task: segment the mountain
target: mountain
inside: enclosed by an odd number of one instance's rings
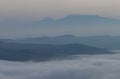
[[[78,43],[87,45],[96,47],[101,48],[113,50],[111,49],[120,49],[120,36],[80,36],[68,35],[64,35],[62,36],[48,37],[47,36],[32,38],[19,39],[13,40],[5,39],[7,40],[3,40],[1,41],[9,42],[13,42],[27,44],[53,44],[58,45],[67,44]]]
[[[55,19],[57,20],[50,18],[46,18],[42,20],[38,21],[34,21],[33,24],[33,25],[42,26],[51,27],[49,26],[54,27],[55,27],[62,26],[60,27],[67,26],[82,26],[80,27],[89,26],[87,27],[94,26],[111,26],[115,25],[116,26],[120,25],[120,20],[119,19],[115,19],[103,17],[95,15],[68,15],[62,18],[58,19]]]
[[[66,56],[76,55],[87,54],[91,55],[98,54],[111,54],[112,52],[107,51],[103,49],[101,49],[94,47],[81,44],[70,44],[60,45],[44,44],[24,44],[14,43],[10,43],[0,42],[0,60],[16,61],[32,61],[30,60],[37,61],[43,61],[52,59]]]
[[[119,35],[119,29],[120,23],[120,19],[116,19],[105,17],[100,16],[96,15],[79,15],[75,14],[77,15],[68,15],[64,17],[58,19],[50,18],[44,18],[41,20],[37,20],[24,22],[20,22],[16,20],[15,21],[10,19],[11,20],[0,21],[0,37],[3,38],[16,38],[31,37],[35,37],[43,35],[51,36],[58,35],[70,34],[77,35],[103,35],[107,34],[114,35]]]

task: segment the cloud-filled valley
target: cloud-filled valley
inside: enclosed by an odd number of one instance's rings
[[[120,8],[120,0],[0,0],[0,79],[120,79]]]
[[[77,56],[77,57],[70,60],[68,59],[64,60],[60,60],[45,62],[31,62],[33,61],[27,62],[18,62],[2,61],[1,59],[0,64],[0,79],[111,79],[116,78],[114,79],[119,79],[120,75],[119,76],[120,72],[120,54],[115,54],[113,55],[94,55],[88,56],[90,55]]]

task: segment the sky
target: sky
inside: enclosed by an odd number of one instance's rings
[[[6,20],[11,19],[15,19],[23,21],[33,20],[38,19],[40,19],[44,17],[52,17],[57,18],[62,17],[69,14],[92,14],[105,16],[115,18],[120,18],[120,9],[119,11],[120,5],[120,0],[0,0],[0,16],[2,20],[4,19]]]
[[[107,35],[111,34],[116,35],[120,34],[119,31],[120,28],[118,26],[117,28],[113,27],[101,28],[96,27],[95,29],[90,28],[76,28],[72,27],[68,29],[68,28],[48,28],[44,28],[38,27],[40,28],[23,27],[26,25],[23,23],[31,22],[43,19],[43,18],[50,17],[56,19],[64,17],[67,15],[73,14],[88,15],[96,15],[103,16],[111,18],[119,18],[120,20],[120,9],[119,11],[120,5],[120,0],[0,0],[0,38],[5,38],[24,37],[30,37],[46,35],[60,35],[67,34],[82,35],[82,34],[86,35],[90,34],[91,35],[95,34],[102,35],[100,34],[104,35],[107,34]],[[102,30],[99,30],[100,29]]]

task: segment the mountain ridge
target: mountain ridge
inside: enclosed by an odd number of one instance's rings
[[[103,24],[104,26],[107,25],[115,25],[120,24],[119,21],[120,23],[120,19],[116,19],[105,17],[100,16],[96,15],[68,15],[62,18],[56,19],[56,20],[52,18],[45,18],[39,21],[32,22],[34,23],[32,24],[36,24],[40,26],[69,26],[73,25],[80,26],[89,26]]]
[[[44,44],[27,44],[13,43],[9,43],[1,42],[0,45],[0,60],[15,61],[47,61],[51,59],[62,57],[76,55],[89,55],[104,54],[113,54],[112,52],[104,50],[105,49],[102,49],[90,46],[81,44],[70,44],[60,45]]]
[[[1,41],[10,42],[16,43],[31,44],[53,44],[60,45],[65,44],[78,43],[87,45],[96,47],[100,48],[111,49],[109,50],[116,49],[120,49],[120,44],[119,39],[120,41],[120,36],[81,36],[67,35],[63,35],[59,36],[55,36],[51,37],[46,36],[29,38],[19,39],[13,40],[9,39],[11,40],[7,39],[1,39]]]

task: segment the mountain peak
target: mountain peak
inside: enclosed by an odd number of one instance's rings
[[[76,14],[73,14],[65,16],[66,18],[71,17],[71,18],[78,17],[95,17],[100,18],[102,16],[96,15],[84,15]]]

